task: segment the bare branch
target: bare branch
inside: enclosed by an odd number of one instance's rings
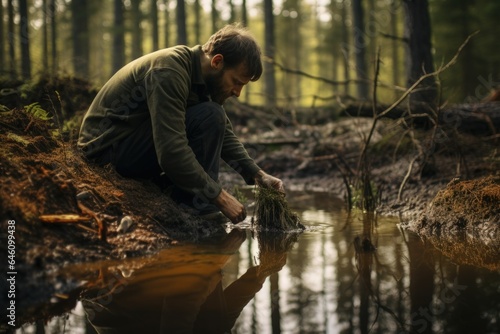
[[[404,37],[395,36],[390,34],[383,33],[379,33],[381,36],[386,38],[398,41],[405,43],[408,43],[409,39]]]
[[[435,71],[426,74],[422,76],[410,87],[403,93],[401,97],[385,110],[376,117],[380,117],[379,118],[384,116],[394,109],[405,99],[410,95],[421,82],[430,77],[438,75],[443,72],[456,63],[459,55],[463,49],[472,37],[480,31],[477,31],[470,35],[469,35],[459,48],[457,52],[451,60],[446,64],[441,67]]]

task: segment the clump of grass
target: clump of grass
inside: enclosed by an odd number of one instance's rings
[[[277,231],[291,231],[300,229],[301,230],[306,228],[300,223],[298,215],[290,210],[283,194],[276,189],[259,187],[256,193],[256,223],[262,230]]]

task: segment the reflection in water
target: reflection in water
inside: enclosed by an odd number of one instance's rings
[[[494,265],[495,259],[488,252],[488,261],[476,266],[470,261],[460,261],[459,253],[447,258],[430,243],[398,228],[397,220],[360,214],[349,216],[336,205],[335,199],[324,194],[299,193],[288,196],[290,207],[299,214],[308,229],[299,235],[287,234],[278,239],[275,234],[257,234],[252,236],[250,231],[235,229],[223,237],[205,244],[175,246],[151,257],[114,263],[87,264],[64,272],[87,281],[87,288],[80,298],[81,303],[65,317],[56,318],[45,326],[45,333],[63,333],[49,328],[56,322],[58,329],[65,328],[67,333],[94,333],[92,326],[74,318],[84,313],[98,331],[104,333],[181,333],[185,332],[224,333],[421,333],[500,333],[500,273]],[[35,324],[22,328],[27,333],[34,333]]]
[[[191,249],[184,248],[180,253],[173,249],[162,253],[161,266],[155,266],[134,272],[133,277],[125,282],[116,281],[116,277],[108,272],[101,272],[103,285],[110,289],[104,289],[102,284],[86,291],[83,296],[83,305],[90,321],[98,333],[220,333],[229,332],[244,307],[262,287],[267,277],[278,272],[286,264],[286,253],[298,238],[292,234],[267,234],[262,232],[257,235],[259,246],[259,265],[250,267],[246,272],[224,289],[222,283],[222,270],[247,237],[244,231],[234,229],[220,241],[205,246],[202,251],[193,245]],[[211,248],[214,252],[206,250]]]

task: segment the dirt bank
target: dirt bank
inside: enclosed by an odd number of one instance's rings
[[[109,259],[118,259],[151,254],[174,243],[179,239],[195,241],[210,235],[224,232],[222,226],[198,219],[179,209],[158,187],[148,180],[135,180],[123,178],[110,168],[102,168],[88,164],[69,142],[63,141],[57,127],[38,110],[38,114],[23,108],[0,113],[0,233],[1,241],[0,256],[7,260],[8,225],[15,225],[15,268],[20,274],[16,284],[23,287],[17,297],[21,304],[25,301],[34,302],[45,299],[53,293],[57,277],[53,277],[53,269],[69,263]],[[127,233],[118,233],[119,222],[127,215],[134,221]],[[67,223],[53,223],[51,217],[63,217],[70,214],[79,218],[79,222]],[[7,295],[2,295],[2,306]]]
[[[444,189],[440,190],[418,218],[413,220],[408,223],[408,228],[422,235],[429,236],[452,235],[467,233],[476,237],[476,239],[483,239],[487,241],[495,240],[499,234],[500,228],[500,176],[490,176],[492,175],[478,179],[461,181],[458,177],[451,181]]]

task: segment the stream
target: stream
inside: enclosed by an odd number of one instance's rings
[[[290,208],[298,214],[307,229],[302,233],[277,234],[258,232],[252,229],[250,217],[237,227],[227,226],[227,233],[194,245],[181,242],[152,256],[140,258],[73,265],[65,268],[65,277],[82,282],[85,288],[73,295],[61,296],[52,300],[53,308],[60,302],[72,305],[70,311],[53,317],[46,324],[40,321],[23,325],[15,333],[57,333],[369,333],[500,333],[500,272],[471,264],[466,265],[458,258],[449,258],[431,244],[400,228],[396,217],[377,217],[360,213],[348,214],[343,208],[343,202],[330,193],[291,192],[287,196]]]

